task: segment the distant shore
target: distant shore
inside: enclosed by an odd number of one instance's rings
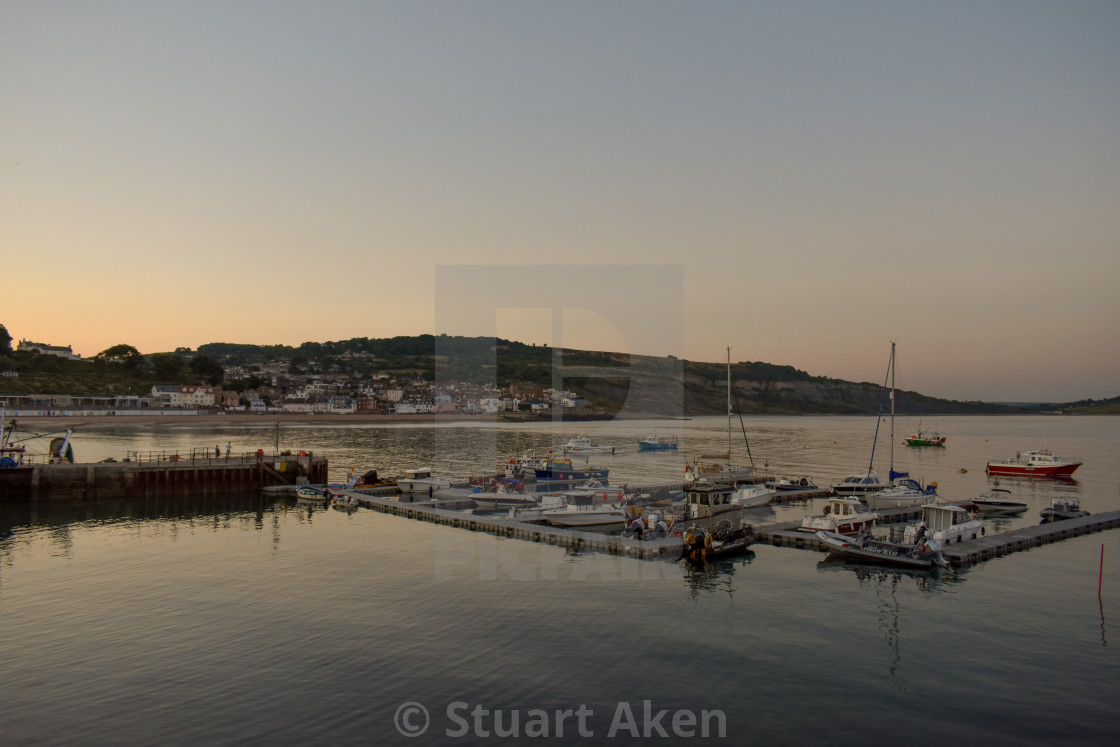
[[[258,414],[238,413],[199,415],[165,415],[153,414],[131,415],[90,415],[26,416],[17,418],[20,425],[54,429],[78,428],[84,426],[206,426],[213,427],[270,426],[277,423],[299,425],[426,425],[457,423],[551,423],[551,418],[529,419],[510,419],[500,414],[333,414],[271,413]],[[626,413],[578,419],[565,419],[564,422],[653,419],[661,416]]]

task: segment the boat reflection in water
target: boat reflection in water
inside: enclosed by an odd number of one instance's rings
[[[839,574],[854,573],[860,587],[869,588],[875,591],[878,610],[878,630],[884,637],[889,652],[888,671],[891,677],[899,677],[901,666],[901,645],[900,606],[897,591],[912,581],[917,591],[925,593],[945,593],[949,588],[964,582],[963,573],[951,568],[934,567],[931,571],[857,564],[837,558],[830,557],[817,563],[818,572]],[[906,687],[905,678],[901,686]]]

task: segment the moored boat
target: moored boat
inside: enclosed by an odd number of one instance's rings
[[[1047,450],[1037,450],[1017,453],[1015,457],[1001,460],[988,461],[986,470],[989,475],[996,475],[1052,477],[1070,476],[1082,463],[1081,458],[1064,459]]]
[[[326,490],[304,486],[297,489],[296,494],[299,500],[307,502],[322,503],[331,498],[331,494]]]
[[[695,561],[708,561],[746,553],[757,538],[754,527],[745,523],[733,529],[730,522],[722,522],[719,526],[711,529],[693,526],[682,530],[683,551],[682,558]]]
[[[430,466],[415,469],[407,470],[404,478],[398,478],[396,482],[398,488],[402,494],[426,494],[430,495],[435,491],[452,487],[450,481],[445,478],[437,478],[432,476]]]
[[[981,493],[971,500],[979,511],[986,515],[1014,514],[1024,512],[1027,508],[1027,503],[1013,499],[1010,491],[1002,488],[993,488],[986,493]]]
[[[732,503],[742,508],[748,508],[764,506],[769,504],[777,493],[777,491],[764,485],[747,485],[737,489],[732,495],[731,500]]]
[[[1043,509],[1040,513],[1044,523],[1089,516],[1090,512],[1081,509],[1079,499],[1073,496],[1062,496],[1052,499],[1050,506]]]
[[[538,487],[561,486],[559,487],[571,486],[593,480],[606,483],[609,477],[609,469],[605,468],[580,467],[573,464],[570,458],[546,458],[542,466],[534,469],[535,478]]]
[[[579,436],[569,440],[563,449],[567,453],[606,453],[613,454],[615,451],[615,447],[603,444],[592,444],[589,437],[583,436]]]
[[[866,473],[857,473],[848,476],[830,486],[834,493],[839,496],[856,496],[874,492],[878,492],[890,487],[889,483],[883,481],[877,473],[871,471]]]
[[[661,437],[655,434],[651,434],[638,442],[641,451],[661,451],[676,450],[678,447],[678,442],[675,437],[671,439]]]
[[[822,530],[839,534],[853,536],[873,526],[879,518],[879,514],[865,509],[859,499],[838,497],[828,499],[823,515],[804,517],[799,531],[815,532]]]
[[[978,539],[983,533],[982,521],[971,514],[962,507],[949,504],[927,504],[922,507],[922,519],[920,524],[908,526],[903,535],[903,544],[915,544],[925,537],[932,539],[943,545],[970,540]]]
[[[895,484],[882,490],[865,494],[864,499],[871,509],[882,510],[893,508],[915,507],[929,501],[936,493],[937,483],[932,483],[924,488],[916,481],[909,478],[898,479]]]
[[[947,440],[947,436],[942,436],[936,432],[923,432],[919,423],[918,429],[913,433],[906,437],[905,442],[908,446],[943,446]]]
[[[948,562],[944,557],[937,542],[931,539],[923,539],[918,545],[907,545],[874,540],[867,533],[856,539],[822,530],[816,533],[819,540],[827,547],[831,554],[847,559],[865,562],[888,564],[917,569],[929,569],[947,566]]]

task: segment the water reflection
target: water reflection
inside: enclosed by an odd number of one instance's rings
[[[754,552],[748,550],[745,554],[730,558],[726,558],[713,561],[685,559],[681,561],[684,568],[684,581],[693,599],[697,598],[701,592],[723,592],[732,597],[735,591],[734,576],[737,570],[751,564],[756,557]]]
[[[930,570],[919,570],[850,563],[842,559],[829,557],[816,564],[819,572],[843,574],[852,573],[856,578],[859,586],[873,590],[877,599],[878,629],[884,639],[888,650],[887,670],[891,677],[899,677],[902,658],[902,631],[900,623],[901,611],[898,593],[900,587],[912,583],[919,592],[928,593],[942,592],[946,586],[963,582],[963,576],[955,570],[936,567]],[[901,685],[904,689],[906,682],[904,676],[901,680]]]

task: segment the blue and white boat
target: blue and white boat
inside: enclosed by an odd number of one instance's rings
[[[570,458],[547,458],[542,466],[535,468],[536,481],[537,489],[550,488],[558,486],[563,487],[584,483],[590,480],[595,480],[607,485],[609,469],[574,465]]]
[[[676,437],[670,439],[661,437],[655,434],[651,434],[638,442],[641,451],[664,451],[677,450],[678,444]]]

